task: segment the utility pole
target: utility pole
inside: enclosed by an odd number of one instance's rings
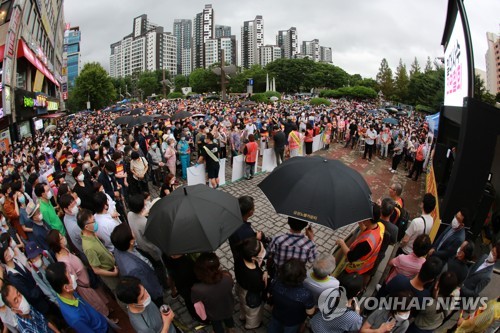
[[[162,78],[163,88],[163,98],[166,98],[166,83],[165,79],[166,81],[165,74],[165,68],[163,68]]]
[[[221,57],[220,67],[221,71],[221,100],[226,100],[226,77],[224,69],[224,62],[225,58],[224,53],[224,49],[219,50],[221,51]]]

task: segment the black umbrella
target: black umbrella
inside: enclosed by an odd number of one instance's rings
[[[247,106],[251,105],[252,106],[257,104],[256,102],[250,101],[246,101],[242,103],[243,106]]]
[[[153,121],[153,117],[149,116],[134,116],[126,115],[128,116],[123,116],[119,117],[114,120],[114,124],[119,125],[125,125],[129,127],[133,127],[142,125]]]
[[[371,192],[366,182],[358,172],[337,160],[330,160],[319,157],[295,157],[288,160],[278,167],[258,185],[274,207],[276,212],[299,219],[320,224],[335,229],[360,221],[365,220],[372,217]]]
[[[213,252],[234,233],[243,223],[238,200],[230,194],[210,188],[201,184],[177,189],[154,204],[149,213],[148,220],[145,231],[146,238],[156,245],[167,255],[203,252]]]
[[[236,107],[236,112],[243,112],[252,110],[251,108],[247,107],[238,107],[237,109]]]
[[[137,109],[133,109],[129,114],[130,115],[143,115],[145,113],[145,109],[143,108],[135,108]]]
[[[151,116],[154,118],[160,120],[167,120],[171,118],[171,116],[170,115],[160,114],[155,114]]]
[[[206,100],[220,100],[220,97],[216,95],[210,95],[204,98]]]
[[[172,115],[171,120],[174,121],[181,120],[192,116],[193,115],[189,112],[185,111],[179,111]]]

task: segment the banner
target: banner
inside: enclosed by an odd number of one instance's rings
[[[9,146],[11,145],[11,141],[9,129],[8,128],[1,131],[0,132],[0,152],[6,151],[4,152],[8,153],[10,152]]]
[[[271,172],[272,172],[277,165],[276,156],[273,148],[269,148],[264,150],[263,155],[262,167],[262,171]]]
[[[36,70],[36,72],[33,91],[36,92],[41,92],[43,84],[44,76],[39,70]]]
[[[233,182],[243,178],[244,174],[244,155],[240,155],[233,157],[232,176],[231,181]]]
[[[314,136],[313,140],[312,151],[315,152],[323,148],[323,143],[321,139],[321,134],[319,135]]]
[[[430,193],[435,196],[436,200],[436,206],[433,212],[430,214],[434,220],[433,226],[429,235],[432,242],[434,239],[439,229],[441,221],[440,220],[437,186],[435,178],[434,169],[431,160],[429,171],[426,177],[426,193]]]
[[[187,168],[187,180],[188,186],[199,184],[206,184],[205,168],[205,164],[201,164],[190,167]]]

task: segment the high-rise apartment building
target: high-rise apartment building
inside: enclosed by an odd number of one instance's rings
[[[193,35],[192,67],[192,71],[197,68],[202,68],[205,66],[205,62],[204,55],[205,55],[204,44],[208,39],[215,39],[214,11],[211,4],[207,4],[202,12],[197,14],[194,20]]]
[[[63,99],[67,99],[68,91],[72,89],[75,85],[75,78],[79,75],[81,68],[81,55],[80,48],[81,36],[81,32],[78,27],[72,27],[69,29],[64,31],[63,65],[65,63],[67,67],[63,67],[63,74],[66,73],[66,75],[63,75],[63,83],[61,88],[61,92],[63,96]]]
[[[299,53],[299,48],[297,30],[294,26],[287,30],[282,30],[278,31],[278,34],[276,38],[276,44],[281,48],[282,52],[282,58],[290,59],[294,58],[297,53]]]
[[[278,59],[282,58],[282,50],[279,46],[273,45],[264,45],[266,46],[261,46],[258,51],[259,55],[259,64],[263,67],[272,62]]]
[[[205,69],[216,63],[221,63],[221,50],[224,50],[224,65],[236,65],[237,58],[236,42],[236,38],[233,34],[233,36],[210,39],[205,42]]]
[[[333,48],[329,47],[320,46],[320,60],[318,61],[331,64],[333,59],[332,58],[332,49]]]
[[[177,40],[177,51],[176,55],[177,67],[177,74],[188,75],[191,73],[192,59],[191,55],[192,49],[192,20],[188,19],[175,19],[173,27],[173,34]]]
[[[257,15],[254,20],[248,21],[244,21],[241,31],[241,59],[243,68],[248,68],[255,64],[259,64],[258,53],[258,49],[264,45],[264,21],[262,16]]]
[[[230,26],[220,25],[215,25],[215,38],[228,37],[232,36],[231,35],[231,28]]]
[[[303,41],[302,44],[302,48],[301,52],[303,55],[316,62],[320,62],[320,49],[319,40],[315,39],[311,41]]]
[[[488,44],[488,49],[485,56],[486,60],[486,75],[487,79],[486,86],[487,90],[492,94],[495,95],[500,92],[500,36],[497,34],[489,32],[488,31],[486,35]]]
[[[43,130],[43,123],[35,118],[44,118],[48,112],[60,110],[62,101],[60,90],[63,80],[63,54],[64,32],[66,28],[62,0],[46,1],[37,1],[33,0],[17,1],[0,1],[0,65],[2,69],[0,90],[1,94],[0,103],[0,151],[8,150],[11,142],[25,136],[32,136],[35,130]]]
[[[162,27],[150,22],[147,18],[147,15],[142,15],[135,18],[133,24],[133,32],[122,39],[121,41],[111,44],[110,67],[110,77],[123,77],[131,75],[138,72],[166,69],[173,76],[177,75],[177,40],[175,36],[168,32],[164,32]]]

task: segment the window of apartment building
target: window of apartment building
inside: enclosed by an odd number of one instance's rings
[[[33,5],[31,1],[27,1],[26,6],[25,4],[24,15],[23,20],[26,25],[28,25],[30,15],[32,11],[32,7]],[[31,14],[34,15],[34,14],[35,13]]]
[[[12,12],[12,1],[9,1],[11,0],[3,2],[0,6],[0,25],[2,25],[7,22],[10,21],[10,17]]]

